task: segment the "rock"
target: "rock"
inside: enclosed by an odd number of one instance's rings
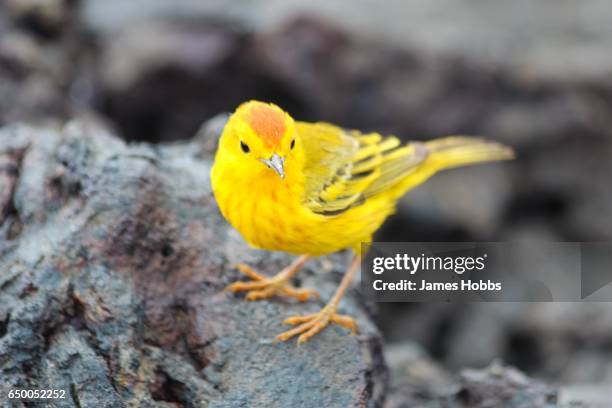
[[[69,24],[75,11],[74,3],[70,1],[60,0],[6,0],[6,7],[7,11],[16,22],[38,35],[46,37],[54,37],[60,34]]]
[[[463,369],[457,377],[450,375],[437,365],[421,350],[413,345],[406,343],[386,349],[386,355],[391,367],[392,380],[390,388],[390,394],[384,407],[389,408],[427,407],[438,408],[456,408],[469,407],[474,408],[507,407],[525,408],[582,407],[569,396],[560,404],[558,391],[542,382],[530,378],[514,368],[496,362],[483,369]]]
[[[404,232],[406,240],[418,242],[426,240],[426,236],[437,232],[442,234],[450,228],[454,228],[467,236],[476,237],[480,240],[487,240],[496,235],[501,228],[504,217],[505,206],[512,194],[512,190],[508,187],[512,179],[513,163],[493,163],[485,165],[469,167],[442,172],[432,178],[425,184],[411,191],[400,201],[399,212],[407,217],[419,219],[419,223],[424,224],[424,228],[415,228]],[[431,228],[439,224],[440,228]]]
[[[130,26],[104,39],[102,52],[100,56],[100,110],[113,120],[122,130],[123,137],[129,140],[156,142],[190,138],[202,122],[202,118],[209,118],[221,112],[231,111],[241,102],[256,83],[250,81],[249,69],[240,70],[236,63],[245,43],[245,32],[237,27],[200,19],[172,20],[148,21]],[[167,104],[171,99],[174,106],[182,106],[177,110]]]
[[[560,390],[560,402],[569,404],[573,401],[583,401],[585,405],[580,405],[577,403],[571,406],[579,407],[602,408],[612,406],[612,396],[610,393],[610,387],[609,383],[595,384],[583,384],[565,387]]]
[[[569,78],[584,81],[598,80],[608,76],[612,65],[612,56],[602,51],[612,47],[612,30],[608,22],[612,17],[612,11],[607,0],[586,0],[579,3],[542,0],[535,3],[510,3],[499,0],[478,2],[443,0],[432,2],[408,1],[389,1],[382,8],[375,2],[368,2],[312,0],[306,3],[299,0],[254,0],[229,5],[223,1],[181,0],[180,8],[160,0],[108,1],[85,0],[82,13],[87,24],[97,31],[110,32],[146,18],[165,16],[201,16],[237,19],[245,22],[259,32],[274,29],[299,13],[330,21],[356,36],[375,39],[379,42],[424,53],[452,56],[478,61],[489,66],[498,65],[532,79],[546,78],[560,82]]]
[[[67,106],[66,96],[60,87],[64,75],[56,71],[49,61],[57,50],[50,46],[45,47],[35,38],[23,32],[10,32],[5,34],[0,34],[0,77],[2,81],[0,88],[0,124],[6,124],[14,121],[23,120],[38,121],[60,117],[66,114]]]
[[[82,114],[91,111],[96,85],[96,60],[97,49],[94,42],[81,25],[77,15],[78,2],[66,0],[6,0],[0,9],[0,126],[19,121],[42,124],[64,120],[77,113]]]
[[[500,406],[528,408],[557,406],[558,397],[555,389],[541,382],[532,379],[514,368],[504,366],[498,363],[494,363],[482,370],[468,369],[462,370],[459,381],[460,387],[454,398],[458,404],[472,406],[491,407]]]
[[[612,329],[612,305],[604,302],[573,303],[569,302],[534,304],[523,319],[515,323],[515,331],[523,333],[524,337],[531,338],[533,346],[538,352],[540,374],[545,375],[551,378],[556,378],[565,383],[577,382],[582,383],[612,380],[612,365],[610,364],[608,347]]]
[[[279,300],[249,303],[222,289],[240,276],[230,265],[245,260],[269,275],[290,260],[287,256],[251,250],[219,215],[209,184],[210,159],[202,139],[219,136],[215,131],[203,131],[192,143],[153,146],[144,144],[128,145],[92,122],[73,122],[63,128],[5,127],[0,134],[0,387],[48,387],[68,389],[69,397],[63,406],[186,406],[234,407],[238,406],[315,407],[381,406],[387,375],[382,357],[380,336],[356,302],[348,297],[341,308],[357,317],[362,329],[359,335],[351,336],[342,328],[330,327],[314,340],[298,348],[294,342],[272,345],[270,339],[284,329],[280,323],[284,316],[315,311],[324,303],[295,304]],[[326,262],[333,272],[324,278],[310,267],[303,274],[310,283],[323,282],[323,293],[330,293],[330,281],[338,278],[346,257],[338,256]]]
[[[388,363],[391,376],[389,388],[389,394],[385,402],[385,408],[398,408],[428,405],[434,406],[440,401],[440,397],[456,389],[455,378],[430,358],[425,351],[417,343],[402,342],[390,345],[385,348],[385,358]]]

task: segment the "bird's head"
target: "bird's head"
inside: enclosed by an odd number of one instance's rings
[[[234,167],[237,173],[247,173],[254,176],[263,174],[284,179],[290,170],[301,164],[301,145],[295,127],[295,123],[291,116],[274,104],[255,101],[250,101],[240,105],[230,117],[225,127],[220,140],[218,155],[222,155],[229,165]]]

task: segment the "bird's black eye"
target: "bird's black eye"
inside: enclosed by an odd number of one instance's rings
[[[290,147],[290,149],[293,149],[295,145],[295,140],[294,138],[291,142]]]
[[[248,145],[245,142],[241,141],[240,144],[241,148],[244,153],[249,153],[250,149]]]

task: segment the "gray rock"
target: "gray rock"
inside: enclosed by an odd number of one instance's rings
[[[460,408],[464,407],[481,408],[503,407],[512,408],[531,408],[580,407],[570,395],[564,397],[564,402],[559,402],[559,394],[556,389],[529,377],[514,368],[495,362],[483,369],[463,369],[457,377],[447,373],[430,359],[422,350],[408,343],[387,348],[386,355],[389,362],[392,376],[390,391],[385,407],[390,408],[428,407],[435,408]]]
[[[565,387],[560,390],[560,402],[570,404],[574,401],[584,401],[584,405],[580,405],[577,403],[571,406],[581,407],[598,408],[604,408],[612,406],[612,396],[610,393],[610,387],[609,383],[604,383],[600,384],[583,384]]]
[[[570,78],[587,81],[608,76],[612,67],[612,56],[602,51],[611,48],[612,29],[608,23],[612,16],[612,11],[607,0],[586,0],[579,3],[553,0],[506,2],[502,0],[491,1],[445,0],[430,2],[397,0],[385,2],[383,8],[377,1],[361,1],[341,0],[330,2],[323,0],[312,0],[306,3],[299,0],[258,0],[231,3],[221,0],[181,0],[171,5],[163,0],[103,1],[89,0],[84,2],[82,13],[87,24],[98,31],[112,31],[147,18],[171,15],[176,16],[210,16],[243,20],[255,29],[264,31],[282,24],[298,12],[330,20],[361,37],[374,38],[382,42],[431,54],[454,56],[480,61],[489,65],[502,65],[505,69],[514,70],[527,79],[547,78],[558,81]]]
[[[237,261],[248,261],[269,275],[290,261],[287,256],[251,250],[220,216],[209,186],[210,157],[202,140],[219,134],[205,131],[190,144],[152,146],[143,144],[128,145],[90,122],[74,122],[61,129],[14,126],[0,130],[0,387],[58,387],[68,390],[70,398],[61,406],[212,406],[325,407],[381,406],[387,374],[381,353],[381,338],[355,301],[348,299],[342,305],[343,311],[357,316],[363,330],[352,337],[343,328],[331,327],[300,348],[293,342],[272,345],[269,339],[284,329],[280,323],[285,316],[316,311],[323,303],[296,304],[279,300],[249,303],[222,289],[240,275],[230,266]],[[303,273],[312,284],[322,283],[326,294],[346,261],[341,255],[326,263],[333,272],[325,279],[314,273],[314,263]]]
[[[500,407],[498,406],[527,408],[546,407],[558,407],[558,397],[555,389],[541,382],[532,379],[514,368],[504,366],[498,363],[494,363],[484,370],[465,369],[461,373],[459,381],[460,387],[454,397],[458,406]]]
[[[417,406],[439,406],[441,397],[448,393],[457,390],[456,379],[430,358],[424,350],[416,343],[403,342],[390,345],[385,348],[385,357],[390,369],[391,377],[389,388],[389,394],[385,402],[385,408],[399,408]]]

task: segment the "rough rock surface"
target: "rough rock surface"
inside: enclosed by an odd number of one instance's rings
[[[408,408],[412,407],[435,408],[491,408],[495,407],[520,408],[586,407],[576,402],[567,400],[561,402],[558,390],[538,380],[532,379],[514,368],[495,362],[482,369],[464,369],[456,376],[452,376],[427,356],[424,350],[414,343],[401,343],[386,348],[385,355],[389,363],[392,378],[385,408]]]
[[[71,397],[58,406],[103,407],[129,406],[292,407],[321,407],[380,406],[387,377],[378,333],[355,302],[348,298],[342,308],[358,317],[362,330],[358,336],[350,336],[342,328],[330,327],[314,340],[298,348],[294,342],[272,345],[270,339],[282,329],[281,320],[290,314],[315,311],[322,303],[295,304],[281,301],[247,302],[222,289],[239,275],[230,265],[238,261],[247,261],[269,274],[290,260],[286,256],[250,250],[218,213],[208,182],[210,163],[203,139],[215,132],[204,131],[193,143],[177,145],[128,145],[91,123],[74,122],[61,129],[12,126],[0,130],[0,388],[53,386],[68,389]],[[326,296],[338,274],[316,274],[313,270],[341,272],[345,258],[340,256],[324,263],[313,262],[305,273],[310,285],[317,282]]]

